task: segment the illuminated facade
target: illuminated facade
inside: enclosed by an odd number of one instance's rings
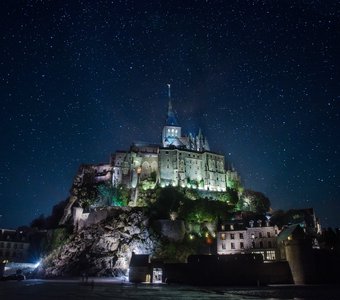
[[[114,186],[118,184],[123,184],[131,188],[135,188],[139,180],[143,180],[149,178],[153,176],[156,181],[159,176],[159,164],[158,160],[159,154],[159,146],[141,143],[138,143],[131,146],[130,151],[118,151],[112,155],[111,163],[112,167],[112,183]]]
[[[225,156],[211,151],[206,137],[202,133],[200,129],[196,136],[191,134],[185,135],[182,134],[182,129],[178,122],[172,107],[172,103],[169,96],[167,116],[165,125],[162,132],[161,144],[135,143],[126,151],[117,151],[112,155],[110,163],[83,165],[80,167],[77,177],[80,185],[87,182],[97,183],[106,182],[111,182],[113,186],[123,185],[129,188],[135,189],[138,185],[138,183],[145,180],[149,181],[148,188],[151,188],[158,184],[162,187],[169,186],[178,186],[204,190],[217,191],[226,191],[227,187],[235,187],[235,183],[240,181],[238,174],[230,168],[226,167]],[[137,191],[133,197],[136,201],[138,192]],[[73,201],[77,198],[73,196]]]
[[[265,226],[262,226],[263,221],[259,221],[255,224],[258,226],[253,226],[255,222],[250,222],[249,227],[246,227],[241,224],[236,224],[222,225],[219,232],[217,234],[217,253],[221,255],[226,254],[238,254],[251,253],[262,254],[264,260],[277,260],[279,257],[278,253],[277,238],[279,231],[277,226],[269,226],[268,222]]]
[[[119,184],[124,184],[129,187],[135,188],[139,180],[149,179],[152,173],[155,181],[163,187],[171,185],[215,191],[225,191],[231,181],[240,181],[236,172],[230,169],[226,169],[224,155],[211,152],[207,139],[200,130],[196,136],[189,134],[185,136],[182,133],[182,129],[179,125],[172,107],[171,99],[169,98],[168,109],[166,123],[162,131],[162,141],[161,146],[139,143],[133,145],[129,151],[119,151],[113,154],[111,162],[112,168],[112,182],[114,185]]]
[[[21,231],[12,230],[8,229],[0,229],[0,261],[18,262],[22,262],[26,260],[28,255],[28,249],[30,245],[28,239],[27,235]]]
[[[190,134],[186,135],[182,135],[182,129],[179,125],[173,109],[169,91],[169,101],[166,122],[162,132],[161,144],[135,143],[126,151],[117,151],[111,155],[111,159],[109,163],[97,164],[87,164],[81,165],[74,180],[70,200],[61,219],[60,224],[64,224],[68,218],[72,213],[71,209],[73,204],[79,199],[78,191],[79,187],[87,184],[110,183],[115,187],[121,185],[134,190],[131,194],[131,200],[133,200],[133,205],[137,205],[138,195],[138,184],[142,183],[144,189],[153,189],[157,184],[162,187],[169,186],[177,186],[203,190],[218,191],[226,191],[227,188],[236,188],[240,181],[237,172],[230,168],[226,167],[225,156],[211,151],[207,139],[200,130],[196,136]]]

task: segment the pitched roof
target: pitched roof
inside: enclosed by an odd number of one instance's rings
[[[167,116],[166,125],[169,126],[178,126],[178,124],[177,119],[172,107],[171,99],[169,99],[168,109]]]
[[[299,234],[303,235],[304,234],[302,229],[299,224],[295,224],[286,227],[280,232],[277,239],[278,243],[280,243],[285,240],[287,240],[289,236],[296,234],[296,233]]]

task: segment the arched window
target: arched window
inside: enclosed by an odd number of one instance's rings
[[[157,172],[158,168],[158,165],[156,161],[153,161],[151,164],[151,168],[152,172]]]

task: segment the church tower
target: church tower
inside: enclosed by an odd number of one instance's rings
[[[180,139],[181,137],[181,128],[182,127],[178,126],[178,122],[175,114],[172,107],[171,95],[170,84],[168,84],[168,96],[169,100],[168,105],[168,110],[167,115],[166,124],[163,128],[162,135],[162,146],[165,147],[172,147],[170,146],[178,147],[183,146],[183,144]]]

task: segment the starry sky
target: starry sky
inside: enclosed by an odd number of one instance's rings
[[[340,225],[339,139],[340,75],[340,2],[324,0],[316,1],[245,1],[186,1],[182,0],[142,1],[21,1],[11,0],[0,3],[1,40],[0,57],[0,110],[2,142],[0,148],[0,227],[5,228],[27,225],[40,214],[49,215],[53,206],[67,197],[75,174],[80,164],[108,162],[112,151],[128,149],[133,140],[160,143],[167,110],[167,83],[171,83],[173,102],[183,132],[197,132],[200,127],[207,137],[213,151],[223,153],[239,173],[245,186],[264,193],[270,198],[273,209],[280,209],[314,207],[323,227]]]

